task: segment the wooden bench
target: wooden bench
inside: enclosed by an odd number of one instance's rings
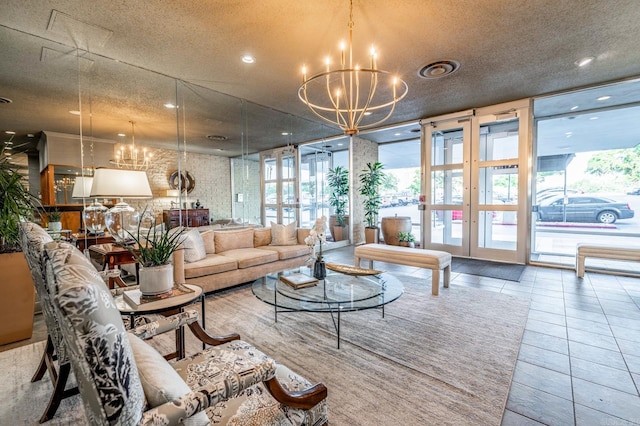
[[[619,247],[603,245],[589,244],[577,244],[576,249],[576,275],[580,278],[584,277],[585,269],[585,261],[587,257],[619,260],[628,261],[640,261],[640,248],[626,247]]]
[[[365,259],[369,260],[369,268],[373,268],[373,261],[381,261],[391,263],[427,268],[432,270],[432,295],[437,296],[439,292],[440,270],[444,270],[443,279],[445,289],[449,287],[451,268],[451,254],[443,251],[428,250],[397,246],[378,244],[367,244],[356,247],[354,252],[355,260],[355,266],[359,268],[361,259]]]

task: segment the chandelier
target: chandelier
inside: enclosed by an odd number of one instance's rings
[[[115,154],[116,158],[110,162],[114,164],[119,168],[134,170],[147,170],[151,164],[151,160],[152,154],[147,152],[147,148],[142,148],[141,152],[136,146],[134,128],[135,124],[133,121],[129,121],[132,127],[132,140],[130,145],[123,144],[118,147]]]
[[[350,1],[349,33],[348,46],[341,45],[340,67],[331,70],[331,61],[329,57],[325,58],[326,70],[308,78],[305,66],[302,70],[302,84],[298,91],[298,96],[311,110],[318,117],[343,129],[346,135],[358,134],[359,129],[370,128],[380,124],[388,119],[392,114],[397,103],[407,95],[408,87],[404,81],[388,72],[378,69],[376,61],[377,54],[373,47],[370,52],[370,68],[361,68],[353,63],[352,43],[353,39],[353,0]]]

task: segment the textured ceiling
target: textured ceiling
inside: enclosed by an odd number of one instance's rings
[[[301,65],[320,72],[327,54],[336,57],[338,42],[347,36],[348,0],[298,1],[194,1],[190,0],[93,2],[77,0],[55,0],[43,1],[3,0],[0,6],[0,96],[14,100],[12,104],[0,104],[0,131],[16,130],[16,140],[26,140],[26,134],[44,131],[79,134],[79,119],[67,111],[82,110],[82,132],[101,139],[117,140],[117,132],[131,133],[129,121],[136,121],[136,142],[159,147],[175,147],[178,141],[186,141],[189,150],[230,156],[340,134],[339,130],[319,123],[297,97]],[[640,1],[550,0],[520,1],[498,0],[354,0],[354,55],[363,59],[373,43],[379,53],[379,67],[401,75],[409,85],[409,94],[386,124],[409,122],[436,115],[632,77],[640,74],[640,24]],[[461,63],[460,71],[444,78],[426,81],[416,74],[423,65],[439,59],[452,59]],[[588,55],[597,59],[587,67],[577,68],[574,62]],[[166,102],[176,102],[182,107],[176,124],[176,111],[160,106]],[[245,64],[239,59],[245,54],[256,56],[255,64]],[[225,136],[225,141],[210,140],[209,135]]]

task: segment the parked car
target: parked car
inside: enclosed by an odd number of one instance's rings
[[[546,189],[540,190],[536,193],[536,197],[537,203],[542,203],[546,199],[556,196],[564,196],[565,192],[565,188],[548,188]],[[585,193],[582,190],[578,189],[567,188],[566,193],[568,196],[573,195],[580,195]]]
[[[587,195],[572,195],[567,198],[567,204],[564,203],[564,196],[558,196],[546,199],[537,206],[538,220],[543,221],[560,222],[564,221],[569,222],[586,222],[610,224],[615,222],[619,219],[628,219],[634,217],[634,212],[627,203],[623,203],[603,197],[598,197]]]
[[[632,190],[626,193],[629,195],[640,195],[640,188],[637,188]]]

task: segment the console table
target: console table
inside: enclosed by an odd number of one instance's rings
[[[170,229],[178,226],[189,227],[195,227],[209,225],[209,209],[203,209],[177,209],[163,210],[163,221],[166,227]]]

